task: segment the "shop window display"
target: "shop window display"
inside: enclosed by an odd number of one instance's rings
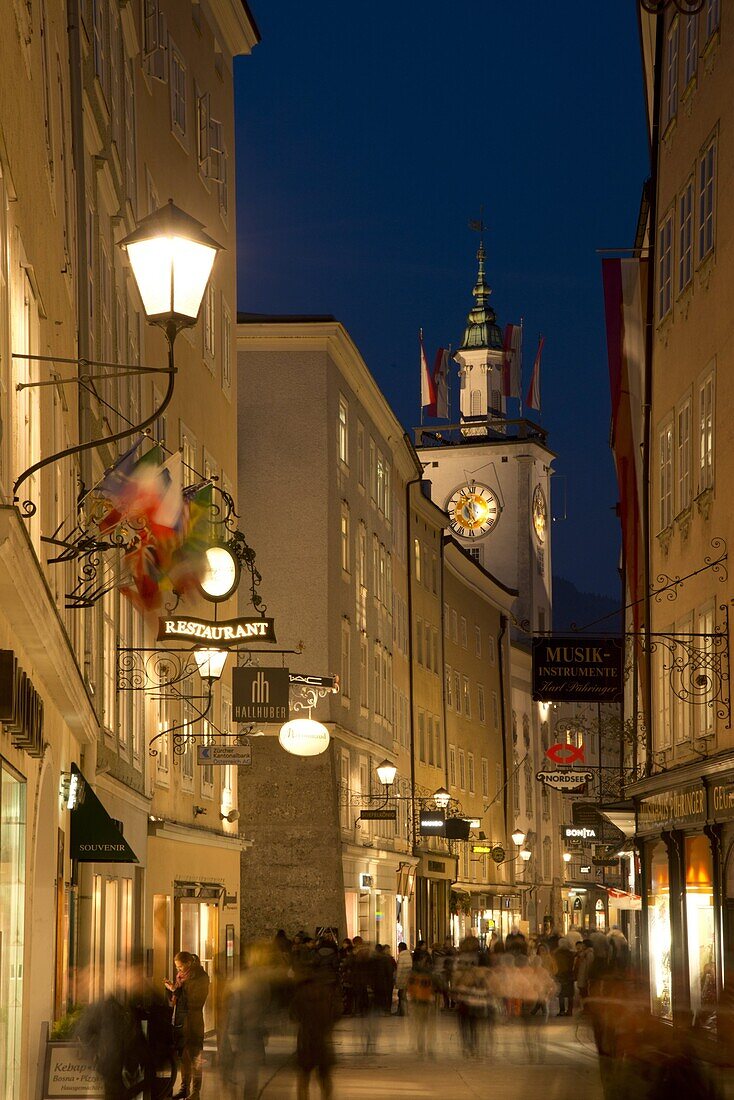
[[[6,1100],[20,1100],[21,1040],[25,906],[25,861],[26,789],[25,782],[14,777],[5,767],[0,765],[1,786],[0,792],[0,942],[2,949],[0,956],[0,1049],[3,1053],[0,1059],[0,1095]]]
[[[670,887],[667,848],[661,840],[650,849],[648,865],[648,925],[651,1003],[652,1014],[665,1019],[672,1019],[671,975]]]
[[[715,1030],[716,1018],[717,982],[715,944],[715,920],[712,853],[708,839],[705,835],[685,838],[686,898],[686,922],[687,926],[690,1005],[695,1026]]]

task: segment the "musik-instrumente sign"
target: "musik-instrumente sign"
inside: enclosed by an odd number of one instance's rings
[[[533,700],[544,702],[619,702],[623,696],[623,640],[619,638],[573,636],[534,637],[532,645]]]
[[[157,637],[157,641],[180,641],[203,644],[220,648],[226,648],[250,641],[260,641],[275,642],[274,619],[265,617],[257,616],[235,618],[219,622],[214,622],[194,617],[180,618],[176,617],[160,618]]]
[[[585,787],[587,782],[593,778],[593,772],[587,770],[559,769],[554,771],[540,771],[536,773],[536,779],[551,788],[566,793],[578,791]]]

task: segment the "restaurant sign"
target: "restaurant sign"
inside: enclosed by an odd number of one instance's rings
[[[623,640],[619,638],[573,635],[534,638],[532,645],[533,700],[544,702],[619,702],[623,696]]]
[[[551,788],[565,793],[577,791],[585,787],[587,782],[593,778],[593,772],[587,770],[565,769],[557,769],[559,770],[540,771],[536,773],[536,779]]]
[[[707,814],[707,804],[705,787],[699,782],[678,788],[666,790],[644,798],[639,803],[637,817],[637,833],[659,832],[676,828],[682,828],[705,823]]]
[[[257,617],[240,617],[218,622],[191,617],[183,618],[159,618],[157,641],[181,641],[207,645],[215,644],[217,648],[226,648],[250,641],[276,642],[273,618]]]

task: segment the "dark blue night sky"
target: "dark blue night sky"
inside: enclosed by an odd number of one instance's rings
[[[339,0],[250,0],[263,42],[236,66],[239,310],[277,313],[331,313],[344,323],[405,427],[419,422],[418,328],[423,327],[430,362],[438,344],[459,344],[476,274],[476,238],[467,225],[484,206],[488,276],[499,323],[525,321],[524,385],[529,375],[539,332],[545,334],[541,422],[550,430],[549,444],[556,452],[554,571],[584,590],[616,595],[619,536],[613,509],[617,496],[608,444],[609,404],[599,249],[632,244],[647,158],[636,3],[617,0],[611,3],[501,3],[477,0],[352,4]]]

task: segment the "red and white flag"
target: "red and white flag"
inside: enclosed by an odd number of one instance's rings
[[[441,418],[448,419],[449,414],[448,393],[449,354],[447,349],[439,348],[435,358],[432,379],[434,394],[434,405],[429,414]]]
[[[434,385],[428,365],[423,340],[422,328],[419,334],[420,358],[421,384],[421,403],[422,409],[430,415],[435,415],[436,401],[436,394]]]
[[[505,330],[504,339],[502,372],[503,392],[503,397],[521,397],[521,373],[522,325],[508,324]]]
[[[541,407],[541,397],[540,378],[541,358],[544,341],[544,335],[539,338],[538,348],[535,359],[530,383],[527,394],[525,403],[527,407],[535,410],[540,411]]]

